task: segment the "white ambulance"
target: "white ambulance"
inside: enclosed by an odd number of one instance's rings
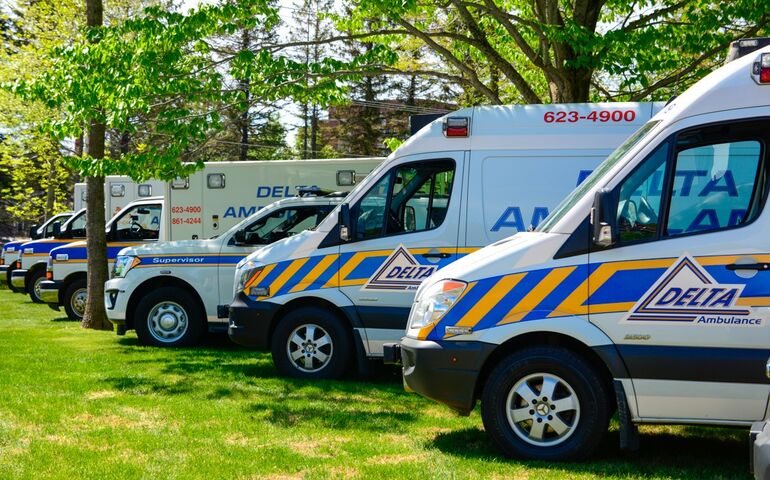
[[[73,238],[83,238],[64,235],[63,237],[54,234],[51,228],[51,235],[27,242],[18,247],[20,257],[14,266],[7,274],[11,287],[17,292],[28,294],[34,303],[44,303],[40,296],[40,282],[45,281],[47,257],[52,249],[70,243]],[[151,197],[154,192],[162,192],[164,182],[154,180],[140,184],[136,183],[126,176],[106,176],[105,181],[105,212],[108,219],[134,200]],[[85,206],[86,192],[86,183],[79,183],[75,185],[74,195],[75,211],[82,211]],[[83,213],[80,221],[85,222],[85,217]]]
[[[202,170],[186,178],[168,182],[163,189],[165,196],[135,201],[115,215],[108,225],[108,261],[111,269],[120,249],[151,243],[189,239],[209,238],[226,231],[274,199],[288,197],[299,188],[316,188],[333,190],[349,188],[381,162],[378,158],[336,159],[250,162],[207,162]],[[51,250],[48,259],[49,278],[37,287],[43,301],[56,308],[63,306],[69,318],[75,320],[82,318],[85,306],[87,261],[86,241]],[[120,188],[120,183],[114,181],[107,184],[109,196],[122,192],[128,194],[131,190]]]
[[[770,182],[770,46],[718,69],[676,98],[612,154],[534,232],[517,234],[464,258],[428,278],[418,290],[400,351],[405,387],[467,414],[479,398],[485,430],[506,455],[547,460],[579,459],[590,454],[601,441],[616,406],[619,413],[621,442],[627,446],[636,442],[636,424],[659,423],[747,426],[768,416],[770,392],[770,211],[766,206]]]
[[[230,317],[229,337],[238,344],[270,349],[280,374],[312,378],[338,377],[354,361],[365,367],[367,357],[382,357],[382,343],[401,338],[416,289],[422,280],[438,269],[481,247],[539,223],[566,193],[573,189],[619,144],[653,116],[661,104],[617,103],[479,107],[463,109],[431,123],[406,142],[352,192],[341,206],[313,231],[307,231],[254,253],[238,265]]]
[[[121,210],[125,206],[132,201],[149,197],[162,195],[165,186],[165,182],[157,180],[152,180],[142,183],[137,183],[127,176],[105,176],[105,212],[108,219]],[[87,193],[87,183],[75,183],[73,197],[74,207],[74,211],[78,211],[86,207]]]
[[[22,250],[21,246],[29,241],[25,239],[13,241],[3,244],[0,250],[0,288],[9,288],[15,291],[11,283],[10,271],[20,267],[16,265]],[[74,214],[71,212],[64,212],[49,218],[41,227],[33,226],[30,230],[30,237],[32,240],[52,238],[57,228],[66,222]]]
[[[227,327],[228,305],[232,298],[234,266],[254,250],[314,227],[343,199],[345,194],[322,195],[308,192],[299,197],[282,199],[265,207],[221,235],[207,240],[186,240],[125,248],[118,254],[111,280],[105,284],[105,303],[109,320],[117,326],[117,334],[122,335],[128,329],[135,329],[142,344],[161,346],[194,345],[204,331],[225,331]]]
[[[295,197],[299,189],[316,187],[327,191],[349,190],[385,159],[373,158],[316,159],[300,160],[229,162],[207,162],[204,168],[187,178],[181,178],[166,184],[165,196],[171,207],[164,212],[164,221],[168,223],[173,234],[172,240],[205,239],[227,232],[230,228],[256,213],[261,208],[280,199]]]

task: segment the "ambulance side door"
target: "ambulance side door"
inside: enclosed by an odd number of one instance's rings
[[[611,337],[631,377],[639,416],[648,421],[750,422],[764,417],[770,390],[765,370],[770,352],[769,312],[770,298],[770,211],[764,209],[768,188],[768,146],[770,142],[770,119],[760,118],[747,121],[730,121],[682,130],[661,143],[650,155],[612,189],[611,211],[617,214],[617,243],[608,249],[590,252],[589,303],[590,319]]]
[[[414,155],[403,158],[382,175],[351,209],[352,239],[340,246],[338,281],[340,289],[353,303],[363,326],[369,354],[374,356],[381,355],[383,342],[397,340],[402,336],[417,286],[434,271],[457,258],[460,214],[462,205],[462,192],[466,151]]]

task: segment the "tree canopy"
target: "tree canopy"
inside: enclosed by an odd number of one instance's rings
[[[732,40],[765,32],[770,18],[766,0],[735,0],[728,2],[705,0],[448,0],[440,2],[425,0],[351,0],[353,15],[338,18],[339,27],[360,37],[372,37],[379,44],[401,52],[402,61],[414,50],[428,52],[420,64],[394,64],[393,75],[410,71],[457,84],[474,95],[479,103],[585,102],[591,100],[638,100],[667,97],[678,88],[682,89],[714,67]]]

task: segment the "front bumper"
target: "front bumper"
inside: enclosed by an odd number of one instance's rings
[[[265,349],[269,347],[272,324],[280,305],[274,303],[262,301],[254,301],[246,297],[243,293],[239,293],[231,304],[229,310],[229,317],[228,336],[236,344],[259,349]]]
[[[468,415],[475,405],[477,381],[485,361],[497,346],[480,342],[446,341],[427,341],[405,338],[401,342],[400,346],[404,385],[406,389],[444,404],[463,415]]]
[[[11,284],[15,289],[22,290],[26,289],[26,276],[28,271],[19,269],[20,270],[13,270],[11,273]]]
[[[126,313],[130,296],[122,286],[125,278],[113,278],[105,283],[105,290],[104,297],[107,316],[110,321],[117,326],[127,326],[126,321]]]
[[[59,305],[59,294],[61,286],[61,281],[50,280],[46,280],[41,282],[39,287],[40,293],[40,299],[44,302],[50,305],[58,307]]]
[[[0,289],[7,289],[8,287],[8,275],[10,271],[9,267],[11,267],[8,265],[0,265]]]

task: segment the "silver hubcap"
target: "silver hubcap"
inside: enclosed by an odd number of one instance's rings
[[[38,300],[39,299],[41,298],[40,284],[45,280],[45,277],[40,277],[35,280],[33,287],[33,291]]]
[[[70,299],[70,305],[73,312],[78,316],[82,318],[85,310],[87,297],[87,291],[84,287],[76,290],[73,294]]]
[[[289,337],[286,348],[288,356],[293,362],[295,367],[304,372],[316,372],[324,368],[329,362],[333,354],[333,344],[330,335],[321,327],[315,324],[307,324],[299,327],[294,330]]]
[[[178,340],[184,336],[187,330],[189,321],[186,311],[177,303],[165,301],[158,304],[150,311],[147,319],[148,323],[149,331],[154,338],[160,342],[166,343],[170,343]]]
[[[580,407],[578,399],[572,387],[558,376],[547,373],[536,373],[520,379],[512,388],[507,398],[506,405],[507,418],[511,427],[518,436],[530,444],[544,447],[556,445],[563,442],[573,434],[578,424],[580,415]]]

